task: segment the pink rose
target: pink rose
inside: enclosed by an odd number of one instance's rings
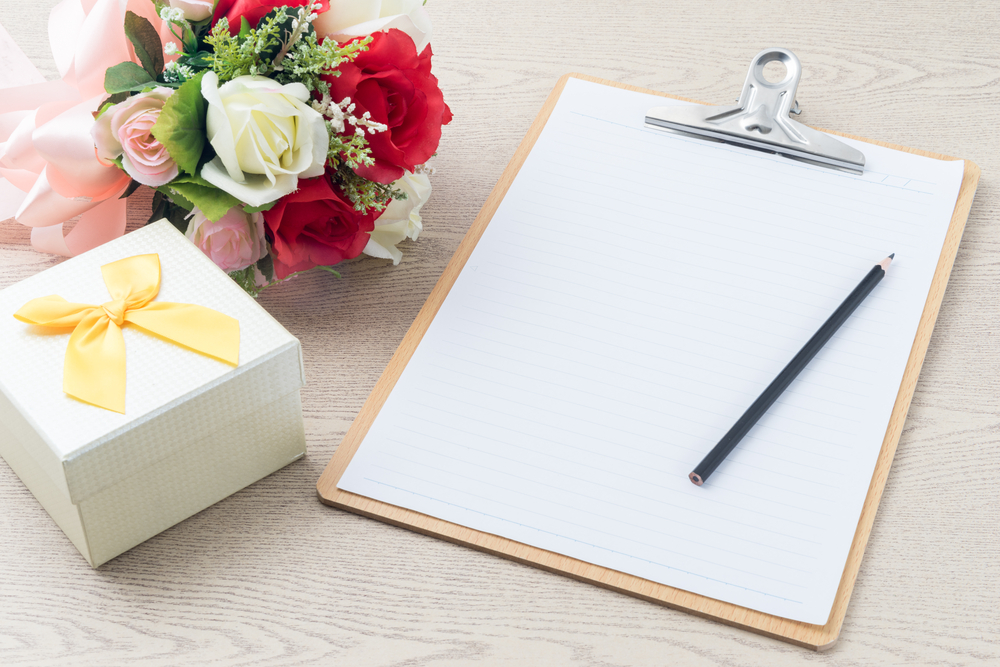
[[[244,269],[260,260],[266,252],[266,244],[263,219],[260,213],[247,214],[241,207],[233,207],[217,222],[210,221],[199,209],[195,208],[186,233],[187,237],[218,266],[224,271],[229,272]]]
[[[107,163],[121,156],[123,170],[141,184],[157,188],[171,181],[178,175],[178,167],[165,148],[151,133],[166,100],[173,92],[171,88],[159,87],[149,92],[138,94],[108,109],[96,120],[91,132],[99,158]]]

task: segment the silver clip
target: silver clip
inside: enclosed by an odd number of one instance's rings
[[[737,106],[724,107],[710,106],[680,106],[656,107],[649,110],[645,118],[646,127],[667,130],[697,137],[716,140],[774,153],[811,163],[861,174],[864,170],[865,158],[861,152],[827,135],[789,118],[789,113],[801,113],[795,96],[801,75],[801,62],[791,51],[781,48],[769,48],[758,53],[751,63]],[[785,65],[786,77],[776,84],[768,81],[763,76],[764,65],[777,60]]]

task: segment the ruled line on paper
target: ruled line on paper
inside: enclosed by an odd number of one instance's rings
[[[552,318],[572,323],[581,324],[578,320],[536,310],[522,306],[489,299],[481,298],[481,300],[535,315],[545,315]],[[707,327],[688,323],[686,329],[695,334],[699,331],[709,331],[739,341],[743,341],[743,336],[738,333],[722,332],[717,332]],[[787,358],[788,346],[757,342],[759,346],[766,347],[777,351],[777,356],[771,360]],[[845,350],[842,353],[851,357],[858,357],[869,361],[875,358],[872,354],[857,351]],[[661,330],[636,322],[631,324],[632,328],[656,332]],[[868,367],[846,364],[845,367],[866,373],[871,372]],[[592,312],[591,316],[608,320],[614,320],[612,316]],[[673,333],[674,338],[681,338],[692,339],[692,337]],[[643,338],[636,336],[628,336],[639,340]],[[487,274],[493,277],[503,277],[498,275]],[[594,328],[599,330],[610,331],[609,329]],[[551,305],[562,306],[551,301]],[[745,333],[745,329],[741,327],[741,333]],[[504,255],[508,253],[498,253],[498,255]],[[481,309],[480,312],[489,312]],[[652,318],[644,317],[644,320]]]
[[[724,399],[694,392],[687,392],[693,395],[702,398],[714,398],[720,402],[739,408],[746,408],[744,404],[732,401],[728,401]],[[794,409],[821,414],[828,414],[829,410],[820,410],[796,405]],[[463,373],[454,369],[448,369],[452,372],[458,373],[480,381],[492,382],[492,380],[477,377],[468,373]],[[626,403],[624,401],[590,392],[594,396],[601,396],[602,400],[617,403]],[[845,417],[842,415],[838,415],[838,419],[850,423],[858,423],[858,420]],[[515,375],[520,375],[508,369],[501,369],[493,367],[495,371]],[[545,380],[534,379],[537,381],[556,386],[557,383]],[[726,417],[729,415],[723,415],[717,412],[711,412],[713,415]],[[775,404],[788,404],[778,399]],[[842,403],[831,403],[831,405],[846,405]],[[466,359],[463,363],[470,363]],[[520,377],[524,378],[529,377],[522,375]],[[620,389],[628,389],[619,386]],[[579,388],[575,391],[582,391]],[[477,362],[470,362],[474,364]]]
[[[605,517],[614,520],[618,525],[634,527],[648,534],[660,534],[685,542],[691,543],[697,541],[671,533],[667,533],[650,526],[623,522],[615,515]],[[785,564],[767,560],[741,552],[723,548],[712,544],[711,549],[716,552],[733,554],[743,558],[780,566],[784,569],[808,574],[808,571],[800,568],[789,567]],[[531,482],[532,486],[552,488],[571,496],[587,497],[586,495],[572,490],[505,472],[500,472],[501,475]],[[396,440],[390,440],[401,447],[409,449],[418,449],[431,456],[462,462],[462,459],[442,455],[432,450],[417,447],[408,443]],[[564,503],[556,503],[546,498],[520,491],[518,495],[547,504],[560,505],[575,510],[575,506]],[[605,501],[604,505],[617,507],[655,518],[660,518],[656,514],[635,509],[625,505]],[[403,457],[397,454],[390,455],[412,465],[436,469],[425,462]],[[489,480],[480,478],[470,478],[474,483],[490,486],[501,486]],[[482,464],[472,464],[472,467],[488,471],[495,474],[495,471]],[[613,539],[632,539],[626,534],[612,534]],[[785,551],[799,558],[814,558],[805,554]],[[690,530],[699,530],[695,524],[681,524]],[[787,585],[801,587],[801,585],[785,581],[775,580]],[[764,543],[757,542],[756,545],[769,549],[773,547]],[[730,567],[720,563],[712,563],[708,564],[724,567]],[[554,474],[556,471],[545,470]],[[493,453],[485,453],[493,457]],[[660,549],[664,551],[671,551],[668,549]],[[436,470],[444,472],[441,468]],[[729,540],[729,536],[723,535]]]
[[[785,170],[778,170],[759,165],[754,172],[748,172],[744,169],[731,168],[717,162],[711,164],[703,163],[689,163],[685,170],[658,162],[659,151],[638,151],[629,164],[618,167],[622,171],[636,173],[635,165],[644,164],[654,166],[660,170],[680,174],[691,173],[691,167],[704,167],[711,172],[718,183],[744,185],[753,184],[756,188],[763,184],[769,184],[774,181],[761,173],[780,174],[786,178],[790,175]],[[895,212],[903,211],[913,214],[919,212],[916,207],[912,210],[900,209],[899,205],[884,203],[870,199],[865,202],[869,206],[859,209],[850,209],[851,212],[868,215],[871,208],[882,208]],[[806,187],[801,186],[801,181],[816,182],[816,179],[806,179],[800,171],[791,178],[797,183],[797,192],[812,193],[819,195],[830,195],[829,189]],[[900,197],[883,192],[878,195],[881,200],[904,205],[915,203],[907,196]],[[845,174],[842,177],[883,190],[887,187],[898,187],[879,182],[861,179]],[[559,141],[559,135],[570,136],[559,132],[553,139],[553,144],[564,146],[571,150],[580,148],[569,141]],[[559,164],[555,160],[564,158],[565,154],[549,158],[548,164]],[[719,178],[719,173],[736,174],[736,179]],[[574,173],[600,173],[592,170],[575,170]],[[907,193],[928,194],[928,193],[904,188]],[[602,157],[606,159],[613,157],[612,153],[602,153]],[[785,164],[786,158],[779,158],[776,162]],[[791,198],[806,199],[792,193]],[[599,145],[592,153],[602,150]],[[907,221],[892,218],[893,221],[902,222]],[[642,158],[647,155],[649,159]]]
[[[796,262],[797,257],[788,257],[787,261],[789,266],[796,267],[811,274],[822,274],[843,277],[836,273],[820,269],[805,263]],[[559,221],[559,218],[543,215],[536,211],[527,211],[521,210],[517,213],[547,220]],[[753,265],[730,258],[727,262],[727,266],[760,269],[760,265]],[[584,245],[561,241],[560,246],[582,250],[595,250]],[[630,251],[631,253],[653,256],[660,256],[660,254],[635,249]],[[689,252],[690,256],[706,259],[711,258],[711,254]],[[826,282],[804,276],[802,280],[828,286]],[[600,230],[597,225],[586,225],[576,221],[574,226]],[[531,227],[528,223],[518,220],[511,220],[511,224],[523,227]],[[712,244],[688,240],[689,243],[693,243],[711,248]],[[504,232],[508,234],[519,234],[509,229]],[[791,275],[772,271],[777,275]],[[544,242],[544,238],[532,237],[538,240]],[[896,288],[890,288],[886,291],[895,291]],[[580,235],[583,240],[589,237]],[[522,232],[521,235],[531,237]],[[762,244],[756,244],[765,247],[769,247]],[[532,248],[525,248],[526,251]]]
[[[802,496],[814,500],[818,500],[822,502],[832,502],[833,499],[792,490],[786,488],[785,492],[794,495]],[[813,486],[817,486],[829,488],[838,488],[830,484],[826,484],[817,480],[804,478],[799,478]],[[466,387],[462,387],[453,383],[447,383],[429,375],[430,380],[453,386],[457,386],[463,388],[467,391],[473,391]],[[738,465],[763,470],[769,469],[758,466],[754,466],[742,460]],[[681,463],[686,463],[684,461],[673,458],[667,457],[661,455],[659,458]],[[486,392],[477,392],[483,395],[493,398],[503,399],[494,394],[490,394]],[[750,496],[758,500],[767,500],[769,499],[759,496]],[[435,394],[431,391],[427,391],[428,395],[441,397],[441,394]],[[656,455],[645,451],[645,456],[654,456]],[[823,513],[813,510],[805,510],[817,514]],[[760,484],[760,482],[753,480],[748,480],[754,484]],[[603,411],[591,406],[589,409],[592,410]],[[635,420],[630,419],[625,421],[631,422]],[[576,432],[578,436],[583,434]],[[740,478],[739,474],[734,477]],[[593,456],[595,452],[590,452]]]
[[[569,361],[581,367],[587,367],[605,372],[617,373],[616,371],[592,364],[576,359],[569,359],[565,357],[560,357],[550,353],[548,358],[553,358],[565,361]],[[669,376],[676,377],[689,382],[691,381],[700,382],[704,384],[711,384],[702,381],[696,378],[692,378],[667,371],[660,370],[656,372],[660,376]],[[795,388],[796,386],[807,385],[823,386],[816,383],[810,383],[800,378],[782,395],[794,395],[798,393]],[[464,336],[476,338],[495,344],[502,345],[510,345],[510,343],[500,340],[466,332]],[[636,367],[648,368],[646,366],[629,361],[619,359],[612,357],[604,357],[610,360],[612,360],[616,363]],[[474,350],[480,354],[500,356],[493,352],[457,343],[452,341],[451,344],[460,347],[467,347]],[[739,379],[749,382],[762,389],[769,383],[763,380],[759,381],[755,381],[741,376]],[[842,389],[836,389],[839,393],[843,393],[857,397],[861,397],[866,395],[855,392],[849,392]],[[563,343],[561,347],[587,353],[586,349],[570,346]],[[542,370],[551,371],[555,371],[551,367],[538,364],[530,364]],[[667,385],[656,383],[644,378],[639,380],[655,386],[667,387]],[[851,407],[850,404],[838,403],[831,401],[827,401],[833,405],[837,405],[843,407]],[[688,364],[681,362],[674,362],[674,365],[684,365],[694,368],[698,367],[693,364]],[[631,376],[623,373],[618,374],[635,379],[634,375]],[[697,395],[703,398],[710,398],[701,394],[691,393]],[[527,363],[522,359],[518,359],[519,363]],[[734,402],[730,402],[731,405],[738,405]],[[534,338],[538,341],[543,339]],[[521,335],[528,338],[532,337]],[[808,394],[802,394],[808,396]]]
[[[673,102],[571,79],[532,150],[338,484],[343,489],[578,559],[794,620],[822,624],[829,615],[961,181],[961,166],[863,144],[869,171],[861,178],[737,148],[679,137],[643,128],[645,109]],[[898,253],[888,276],[757,424],[703,488],[691,486],[687,474],[875,263],[890,252]]]
[[[792,195],[786,195],[783,191],[764,188],[753,188],[757,190],[763,190],[760,196],[741,191],[740,196],[745,200],[753,200],[761,204],[754,206],[745,206],[746,210],[767,214],[773,214],[773,210],[769,209],[767,203],[773,203],[775,197],[780,196],[784,198],[801,199],[806,199]],[[824,206],[843,210],[848,214],[870,216],[866,211],[841,205],[825,202]],[[569,193],[589,194],[590,191],[544,181],[539,181],[544,184],[557,187],[562,191]],[[629,194],[642,197],[643,193],[634,189],[626,188],[620,188],[619,194]],[[807,214],[811,213],[811,209],[803,206],[786,205],[786,210],[797,210]],[[552,167],[567,168],[572,166],[564,162],[548,161],[548,166]],[[879,239],[877,237],[854,230],[853,235],[859,238]],[[889,221],[899,223],[907,223],[906,218],[884,217]],[[908,231],[900,231],[899,237],[916,237],[917,235]],[[599,186],[598,182],[577,178],[581,183]],[[843,241],[843,239],[832,235],[816,235],[819,237]],[[768,223],[760,222],[781,229],[787,229],[787,227],[773,222]],[[679,196],[672,200],[663,200],[668,203],[683,203]],[[711,212],[712,208],[705,206],[698,209]],[[639,170],[625,168],[624,170],[639,173]],[[786,218],[792,218],[789,214],[783,213],[781,217]],[[894,243],[903,243],[898,238]],[[679,173],[679,170],[671,170]],[[911,216],[915,212],[909,212]]]
[[[813,252],[819,249],[847,257],[857,257],[857,250],[852,251],[832,249],[825,245],[822,238],[817,238],[812,242],[799,242],[802,249],[809,248],[809,254],[805,256],[811,257]],[[761,230],[756,230],[753,236],[776,241],[782,240],[784,236],[765,232]],[[545,202],[528,199],[525,202],[544,208],[558,208]],[[708,222],[710,218],[699,219],[688,216],[686,222]],[[731,225],[722,225],[734,231],[742,231],[744,228]],[[566,201],[579,201],[574,198],[561,198],[551,195],[547,195],[548,198],[562,199]],[[590,205],[594,208],[602,208],[609,211],[614,211],[613,207],[606,207],[598,205]],[[588,217],[599,217],[580,212],[576,214]],[[864,247],[860,244],[852,244],[855,249]],[[655,210],[651,207],[638,206],[650,210]]]
[[[661,499],[657,499],[635,493],[626,489],[601,483],[589,478],[588,483],[610,489],[617,492],[635,496],[644,502],[654,502],[667,505],[673,509],[683,508],[682,505],[667,503]],[[820,543],[812,541],[795,534],[778,532],[772,529],[754,526],[755,530],[770,533],[791,540],[807,542],[814,544]],[[749,510],[743,506],[742,510],[767,518],[809,528],[809,524],[791,521],[779,516],[756,510]],[[721,515],[711,514],[698,509],[684,508],[689,512],[706,516],[721,521],[736,522],[732,519]],[[555,444],[560,444],[556,441],[505,426],[502,429],[521,435],[526,435],[541,440],[547,440]],[[710,498],[706,504],[722,505],[730,509],[735,508],[733,504],[724,502],[716,498]],[[407,414],[409,418],[427,422],[441,428],[442,424],[417,415]],[[449,424],[448,429],[473,435],[471,431],[465,431]],[[644,456],[656,456],[644,450],[640,450]],[[579,464],[600,471],[605,469]],[[497,441],[497,439],[484,436],[479,436],[489,440]],[[417,404],[427,408],[432,407],[425,404]],[[414,429],[401,427],[402,431]],[[449,413],[453,416],[462,416],[455,413]],[[727,532],[718,534],[730,536]],[[586,434],[576,434],[586,438]],[[609,473],[618,476],[622,476],[617,473]],[[581,477],[576,480],[583,481]]]
[[[543,253],[550,262],[554,258],[565,259],[573,261],[579,261],[579,256],[568,255],[550,250],[543,250],[535,248],[526,248],[510,241],[498,239],[499,243],[513,246],[521,252],[534,252]],[[709,255],[690,253],[690,256],[701,258],[699,262],[686,261],[675,258],[671,259],[671,267],[679,265],[699,270],[703,268],[706,262],[712,260]],[[712,269],[717,273],[732,276],[741,276],[738,272],[725,270],[726,268],[717,266]],[[773,280],[765,280],[759,277],[758,282],[779,286],[783,285],[785,281]],[[801,278],[802,282],[816,283],[828,288],[829,284],[822,281],[805,278]],[[584,246],[565,244],[567,248],[571,248],[587,252],[593,252]],[[773,272],[773,277],[783,277],[787,280],[791,274],[779,272]],[[826,296],[820,292],[800,289],[800,292],[812,294],[819,296]],[[615,272],[637,277],[641,275],[620,269]],[[521,254],[504,253],[497,250],[497,254],[516,257],[520,258]],[[666,272],[677,275],[677,271],[667,270]],[[654,253],[640,253],[652,255]],[[888,292],[897,290],[885,290]]]
[[[753,152],[746,154],[736,152],[740,150],[721,143],[718,150],[742,157],[749,156],[759,161],[767,162],[784,167],[786,163],[784,158],[771,156],[765,153]],[[589,118],[596,120],[606,126],[617,126],[626,130],[642,132],[648,137],[650,133],[643,128],[607,120],[577,112],[572,112],[572,115]],[[831,175],[827,169],[802,164],[801,173],[810,172],[820,175],[828,181]],[[695,140],[682,137],[678,137],[679,143],[700,147]],[[846,172],[841,172],[832,176],[850,179],[861,182],[858,178]],[[863,181],[871,184],[902,189],[902,187],[884,183],[884,179],[880,181]],[[908,179],[914,182],[921,182],[929,185],[937,183],[931,181],[922,181],[918,179]],[[871,169],[866,166],[866,173],[870,175],[882,173]],[[633,149],[636,154],[642,154],[642,146],[638,145]],[[932,194],[929,192],[915,190],[906,190],[920,194]],[[688,151],[696,155],[704,154],[696,151]],[[684,148],[676,148],[676,152],[683,152]],[[566,120],[567,125],[573,124],[571,120]],[[820,182],[827,182],[820,179],[814,179]],[[798,172],[795,177],[802,177]]]
[[[602,545],[590,544],[549,531],[513,521],[509,519],[495,515],[491,515],[476,509],[466,507],[438,499],[432,496],[418,493],[414,491],[393,486],[377,479],[364,478],[369,482],[403,491],[409,494],[425,498],[435,502],[453,506],[463,510],[522,526],[536,532],[547,533],[560,538],[582,543],[587,546],[604,550],[634,560],[640,560],[659,567],[675,570],[679,569],[671,566],[646,559],[639,558],[633,555],[612,549]],[[744,589],[757,594],[772,597],[796,604],[801,604],[801,602],[787,598],[782,598],[766,592]],[[734,584],[720,580],[712,580],[728,586],[734,586]],[[705,576],[689,572],[684,573],[707,579]]]
[[[634,543],[662,553],[684,554],[680,552],[639,539],[636,535],[665,534],[647,526],[628,522],[615,517],[613,522],[617,526],[630,526],[639,529],[639,533],[623,534],[591,528],[582,524],[561,518],[560,521],[569,525],[574,525],[587,531],[605,534],[616,542],[625,541]],[[731,564],[716,562],[703,558],[699,561],[706,566],[712,566],[739,573],[747,574],[760,579],[765,579],[788,587],[803,588],[802,584],[791,582],[743,569]],[[437,485],[459,493],[485,498],[485,496],[444,484],[432,478],[423,478],[414,474],[411,467],[406,468],[411,472],[405,472],[383,466],[378,466],[397,475],[411,478],[424,485]],[[490,502],[507,505],[524,512],[549,519],[554,518],[534,508],[507,502],[502,502],[490,497]],[[511,489],[483,479],[466,477],[478,485],[503,488],[506,493],[511,493]],[[421,464],[394,454],[392,456],[412,465],[420,465],[427,468],[433,468],[426,464]],[[540,501],[538,496],[514,491],[516,495]],[[782,566],[783,571],[805,571]],[[762,561],[769,565],[777,565],[773,562]],[[738,554],[744,559],[748,558],[746,554]],[[562,504],[572,510],[572,506]],[[693,573],[704,576],[697,572]]]
[[[547,299],[517,293],[516,298],[522,301],[531,301],[575,311],[587,313],[592,311]],[[740,327],[745,331],[752,331],[791,341],[799,340],[792,337],[774,333],[758,327],[751,327],[743,323]],[[645,313],[643,319],[675,324],[676,320]],[[869,342],[852,340],[851,344],[856,346],[869,347],[882,350],[883,346]],[[494,291],[504,294],[509,295],[508,291],[498,289],[492,285],[482,285],[483,289]],[[602,302],[602,308],[617,310],[627,310],[620,306]],[[703,320],[719,321],[719,318],[701,313],[699,318]],[[491,276],[498,280],[510,281],[506,276]],[[672,311],[690,314],[689,312],[677,309],[676,305]],[[502,304],[505,303],[481,297],[485,301],[491,301]],[[805,332],[810,331],[806,328],[801,326],[801,331]],[[608,317],[603,313],[596,313],[603,317]],[[497,252],[502,255],[507,253]]]
[[[715,415],[719,417],[725,417],[724,413],[714,412],[692,405],[687,405],[686,407]],[[808,425],[812,422],[795,418],[785,414],[785,419],[790,421],[803,423]],[[854,431],[845,431],[841,429],[837,429],[829,426],[827,430],[837,433],[852,435]],[[859,423],[858,420],[846,419],[838,416],[838,421],[842,422],[845,421]],[[674,415],[674,418],[681,419],[688,421],[696,421],[687,418]],[[829,411],[822,411],[812,410],[812,412],[820,412],[824,414],[829,414]],[[734,406],[739,404],[732,403]]]

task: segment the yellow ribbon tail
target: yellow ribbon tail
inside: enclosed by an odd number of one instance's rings
[[[119,326],[108,319],[101,308],[92,308],[92,312],[85,316],[71,335],[64,360],[64,392],[80,400],[105,409],[124,414],[125,410],[126,378],[126,359],[124,338]]]
[[[13,316],[18,320],[28,324],[56,328],[69,328],[76,327],[85,317],[89,313],[95,310],[94,305],[71,303],[56,295],[53,295],[34,299],[23,306]]]
[[[163,302],[152,302],[142,308],[128,311],[124,319],[149,333],[234,366],[239,364],[240,329],[238,320],[214,310],[199,305]]]

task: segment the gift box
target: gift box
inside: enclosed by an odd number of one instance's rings
[[[71,259],[0,292],[0,453],[91,565],[95,567],[306,454],[299,390],[304,384],[300,343],[167,221],[160,221]],[[74,334],[75,328],[25,323],[28,303],[32,309],[74,308],[81,303],[104,308],[79,327],[94,326],[87,335]],[[110,296],[109,289],[129,292],[136,303],[159,262],[159,290],[144,308],[127,312]],[[99,407],[101,391],[113,395],[122,388],[107,369],[122,361],[123,404]],[[221,353],[212,341],[196,352],[201,337],[212,339],[225,334],[231,352]],[[142,271],[134,272],[131,258],[141,257]],[[107,351],[115,336],[124,349]],[[127,287],[111,283],[132,280],[131,272],[139,274]],[[177,334],[171,327],[184,325],[190,331]],[[123,350],[123,361],[113,357]]]

